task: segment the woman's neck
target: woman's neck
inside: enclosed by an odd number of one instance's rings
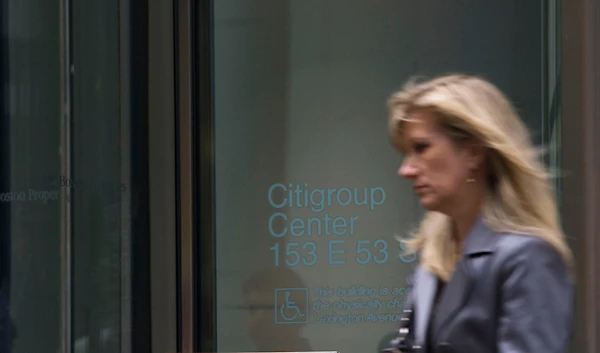
[[[471,213],[461,215],[460,217],[453,217],[453,236],[455,240],[457,248],[456,249],[457,253],[462,253],[466,240],[473,226],[477,220],[479,216],[479,212],[469,212]]]

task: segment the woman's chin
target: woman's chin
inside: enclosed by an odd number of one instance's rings
[[[436,200],[428,195],[420,198],[420,202],[423,208],[424,208],[429,211],[437,211],[437,208],[438,202],[436,202]]]

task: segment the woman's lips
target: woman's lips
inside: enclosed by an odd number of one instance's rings
[[[427,186],[425,185],[418,185],[413,187],[415,193],[418,194],[422,194],[427,188]]]

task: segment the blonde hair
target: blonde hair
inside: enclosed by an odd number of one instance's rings
[[[401,90],[393,94],[388,102],[390,131],[393,143],[401,152],[403,127],[411,119],[407,116],[414,110],[431,110],[438,116],[440,124],[452,140],[474,139],[488,148],[489,188],[482,210],[482,217],[485,224],[493,231],[533,235],[540,238],[556,249],[568,266],[572,267],[572,255],[560,225],[556,201],[550,175],[539,158],[539,151],[533,147],[526,127],[519,118],[511,103],[499,89],[482,78],[464,75],[448,75],[420,83],[410,82]],[[449,279],[454,270],[456,260],[453,255],[454,241],[451,220],[448,216],[437,212],[428,212],[411,238],[402,240],[409,253],[420,253],[420,262],[423,267],[445,280]]]

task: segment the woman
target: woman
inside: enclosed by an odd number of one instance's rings
[[[414,237],[406,241],[407,248],[421,257],[411,298],[413,310],[406,342],[424,352],[489,353],[566,353],[571,333],[571,322],[573,313],[572,256],[560,227],[556,203],[550,179],[531,144],[527,130],[504,95],[492,84],[480,78],[462,75],[449,75],[418,84],[410,84],[389,99],[390,128],[394,144],[404,157],[398,174],[412,182],[421,203],[428,211]]]

